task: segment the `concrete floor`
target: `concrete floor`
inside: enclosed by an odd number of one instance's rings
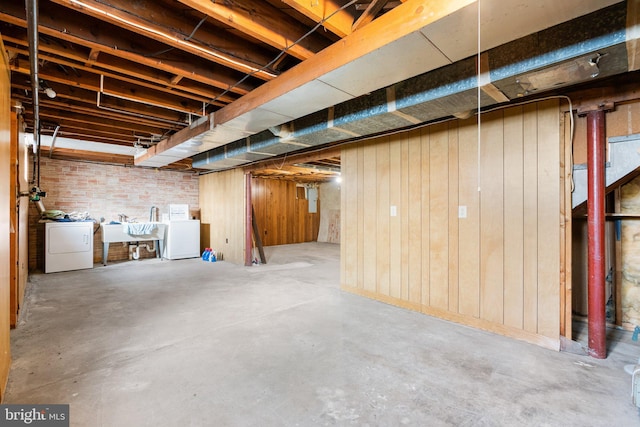
[[[630,402],[630,377],[622,368],[640,357],[640,347],[625,331],[610,346],[610,356],[605,360],[552,351],[408,311],[339,291],[339,246],[313,243],[266,248],[269,264],[252,267],[235,266],[225,262],[207,263],[197,259],[175,261],[145,260],[98,266],[91,270],[32,276],[19,328],[12,332],[13,359],[5,403],[69,403],[72,426],[300,426],[323,425],[391,426],[628,426],[640,424],[639,412]]]

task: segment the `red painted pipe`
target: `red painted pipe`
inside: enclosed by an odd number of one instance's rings
[[[588,340],[589,354],[593,357],[601,359],[607,358],[606,345],[605,280],[606,275],[605,268],[605,190],[605,114],[603,110],[597,110],[587,113],[587,139],[588,195],[587,201],[588,215]]]

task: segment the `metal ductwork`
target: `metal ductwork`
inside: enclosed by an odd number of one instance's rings
[[[486,107],[544,91],[629,71],[626,43],[640,36],[627,29],[627,2],[583,0],[529,2],[524,0],[484,0],[480,2],[448,2],[449,11],[432,19],[416,20],[414,16],[421,7],[429,7],[429,2],[410,0],[285,73],[204,119],[197,128],[181,131],[137,157],[135,163],[144,166],[162,166],[187,157],[194,157],[193,167],[221,170],[305,148],[361,136],[365,136],[452,116],[467,117],[478,109],[478,84],[481,89],[480,107]],[[367,34],[385,33],[394,27],[394,35],[373,46],[368,46]],[[345,46],[359,52],[342,65],[333,63],[334,54],[344,54]],[[478,57],[478,19],[481,27],[481,49],[484,53]],[[407,25],[398,25],[403,19],[410,21]],[[475,65],[479,58],[480,73]]]
[[[309,115],[194,156],[193,167],[214,170],[222,170],[297,150],[352,138],[397,130],[414,124],[428,122],[452,116],[464,116],[477,110],[478,78],[476,68],[476,57],[471,57]],[[626,47],[626,5],[621,3],[614,6],[503,45],[482,54],[481,61],[489,69],[484,86],[481,79],[481,108],[554,89],[626,72],[629,70]]]

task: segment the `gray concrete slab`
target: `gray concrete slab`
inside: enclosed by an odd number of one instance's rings
[[[89,270],[31,276],[25,307],[17,329],[12,332],[13,361],[5,403],[70,403],[72,426],[308,426],[312,425],[413,426],[628,426],[640,424],[639,412],[630,402],[630,377],[622,367],[639,359],[640,347],[627,332],[618,332],[607,360],[555,352],[339,291],[339,246],[311,243],[266,248],[269,264],[255,267],[236,266],[225,262],[206,263],[198,259],[169,261],[153,259],[112,264]]]

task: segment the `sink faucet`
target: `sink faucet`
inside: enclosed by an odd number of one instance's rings
[[[118,214],[119,220],[121,222],[127,222],[128,218],[128,216],[124,214]]]
[[[152,206],[150,210],[150,214],[149,221],[152,222],[157,221],[158,208],[154,206]]]

